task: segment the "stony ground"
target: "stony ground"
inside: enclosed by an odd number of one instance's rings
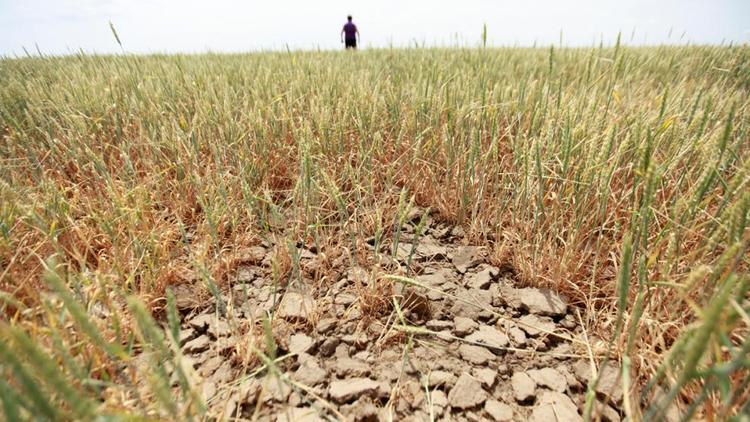
[[[514,286],[512,271],[489,265],[484,248],[468,245],[462,230],[426,219],[425,229],[420,231],[415,222],[406,225],[393,259],[391,242],[378,246],[378,255],[370,238],[370,257],[358,265],[343,257],[329,266],[321,250],[300,248],[299,280],[284,286],[272,284],[271,243],[265,243],[248,249],[244,262],[220,299],[206,304],[195,299],[188,284],[173,288],[183,319],[180,343],[187,360],[194,369],[211,417],[286,421],[345,420],[487,420],[582,421],[585,389],[593,370],[585,334],[573,309],[556,292]],[[616,363],[594,362],[602,374],[597,387],[593,416],[605,421],[620,421],[622,396]],[[384,274],[409,274],[419,285],[394,282]],[[319,276],[324,270],[333,276],[321,281]],[[272,314],[273,318],[264,330],[264,317]],[[267,344],[271,332],[276,346]]]

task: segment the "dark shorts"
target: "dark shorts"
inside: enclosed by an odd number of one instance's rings
[[[351,48],[356,49],[356,39],[346,39],[345,42],[345,48]]]

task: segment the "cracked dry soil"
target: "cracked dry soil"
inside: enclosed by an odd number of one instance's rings
[[[417,238],[413,224],[407,224],[393,259],[390,244],[380,246],[380,255],[369,242],[374,264],[357,265],[340,260],[337,279],[318,284],[307,276],[316,272],[321,261],[316,250],[300,249],[300,279],[284,287],[271,284],[270,242],[250,248],[246,265],[240,266],[220,299],[198,307],[187,285],[173,287],[182,316],[180,343],[186,364],[194,369],[194,380],[213,419],[307,421],[346,419],[355,421],[408,420],[582,421],[585,388],[593,373],[582,330],[565,298],[550,290],[514,287],[512,274],[490,264],[484,248],[467,245],[461,229],[428,220],[423,234]],[[616,362],[602,367],[592,415],[601,421],[619,421],[623,393]],[[417,285],[390,281],[383,274],[406,274],[407,264]],[[275,349],[270,352],[262,321],[269,314]],[[255,351],[261,351],[275,362],[270,370]]]

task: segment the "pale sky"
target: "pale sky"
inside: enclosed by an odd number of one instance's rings
[[[44,54],[67,54],[81,49],[90,53],[108,53],[121,51],[109,29],[110,20],[115,26],[127,53],[228,52],[291,49],[341,49],[339,34],[347,14],[352,14],[361,34],[363,47],[401,47],[417,43],[429,45],[475,45],[479,44],[483,23],[488,27],[488,44],[496,46],[518,45],[522,46],[559,44],[561,33],[563,44],[569,46],[590,46],[602,39],[610,45],[621,30],[624,43],[632,45],[655,44],[686,44],[750,43],[750,0],[468,0],[452,1],[430,0],[263,0],[0,0],[0,56],[23,55],[23,47],[35,54],[37,46]]]

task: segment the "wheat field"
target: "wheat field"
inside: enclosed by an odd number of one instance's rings
[[[357,260],[369,239],[392,239],[410,206],[429,208],[437,220],[460,226],[472,243],[488,247],[493,264],[511,269],[520,286],[547,287],[564,294],[579,314],[590,346],[623,364],[624,414],[632,420],[658,420],[674,405],[683,419],[726,420],[750,413],[750,159],[750,49],[746,46],[616,47],[558,48],[375,49],[356,52],[305,52],[139,56],[135,55],[3,58],[0,62],[0,391],[5,419],[90,420],[97,416],[200,420],[208,414],[189,376],[170,386],[169,368],[181,368],[181,354],[174,344],[178,318],[170,288],[187,280],[195,282],[194,297],[209,302],[218,298],[249,247],[273,238],[273,283],[286,284],[299,277],[297,248],[313,245],[332,259],[343,254]],[[148,351],[154,357],[146,366],[137,358]],[[245,369],[251,372],[268,360],[260,359]],[[315,282],[330,282],[323,272]]]

